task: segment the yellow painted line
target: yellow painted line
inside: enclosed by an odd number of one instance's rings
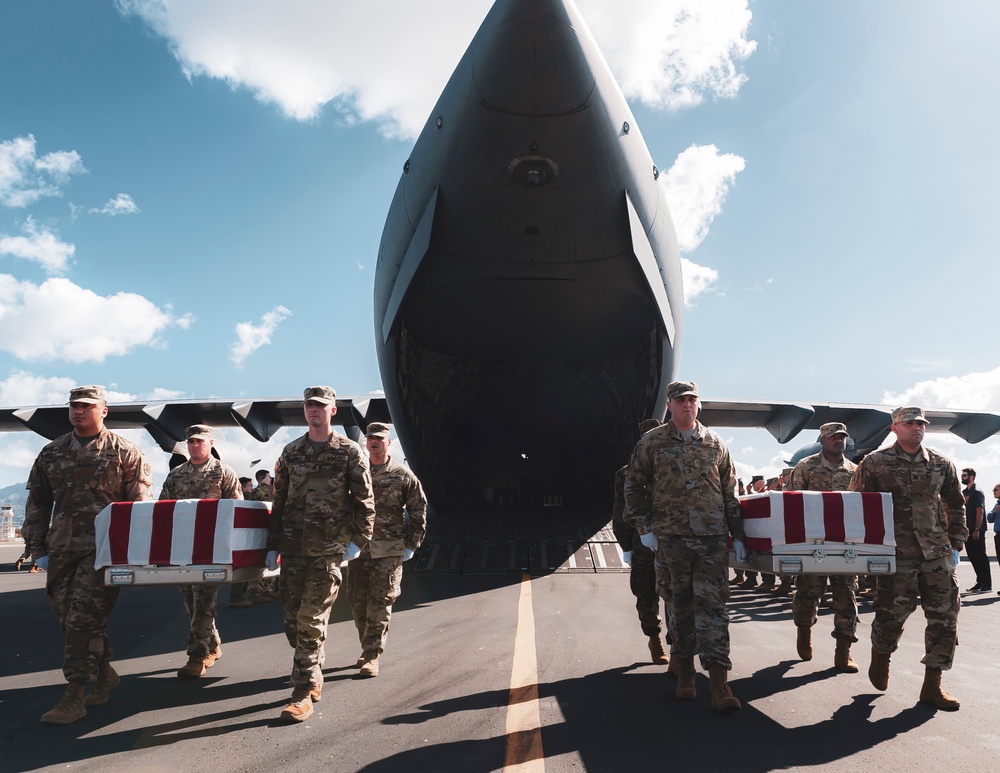
[[[530,574],[524,573],[521,580],[517,622],[509,698],[506,720],[506,750],[504,771],[522,773],[544,773],[544,758],[538,697],[536,648]]]

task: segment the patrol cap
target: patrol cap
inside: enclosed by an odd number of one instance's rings
[[[392,425],[387,423],[377,422],[373,422],[368,425],[366,432],[366,437],[373,437],[388,438],[391,433]]]
[[[925,417],[921,407],[901,407],[894,410],[891,415],[893,424],[911,421],[918,421],[925,424],[931,423]]]
[[[648,418],[639,423],[638,427],[640,434],[644,434],[657,427],[662,425],[662,422],[654,418]]]
[[[101,385],[86,385],[73,388],[70,392],[69,399],[69,403],[77,402],[84,403],[96,404],[107,401],[107,392],[105,386]]]
[[[819,438],[834,436],[840,434],[847,436],[850,435],[845,424],[838,422],[830,422],[822,425],[819,429]]]
[[[667,396],[668,400],[675,399],[685,395],[691,395],[698,396],[698,388],[696,383],[685,381],[676,381],[669,384],[667,388]]]
[[[194,439],[198,438],[208,440],[212,439],[212,429],[210,426],[202,424],[196,424],[186,428],[185,433],[187,439]]]
[[[784,467],[781,474],[784,476],[789,476],[793,473],[794,469],[793,467]]]
[[[755,482],[760,481],[764,481],[764,476],[762,475],[753,475],[750,482],[752,484]]]
[[[335,404],[336,400],[336,393],[330,386],[312,386],[305,389],[303,395],[303,402],[311,401],[327,404]]]

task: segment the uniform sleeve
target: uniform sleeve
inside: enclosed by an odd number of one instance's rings
[[[151,467],[140,450],[136,446],[123,456],[120,481],[123,497],[120,501],[138,501],[149,500],[153,499],[152,490],[153,483]]]
[[[612,516],[612,530],[619,545],[625,550],[630,550],[630,537],[635,531],[624,522],[625,500],[625,485],[627,466],[621,468],[616,472],[614,480],[614,494]]]
[[[969,530],[966,524],[965,503],[955,466],[950,461],[941,490],[940,497],[946,522],[950,542],[954,549],[961,550],[963,546],[969,537]]]
[[[406,547],[415,551],[422,543],[426,533],[426,520],[427,500],[419,480],[411,473],[407,478],[406,505],[409,518],[408,523],[408,531],[405,541]]]
[[[25,508],[25,519],[21,529],[27,550],[34,559],[46,553],[46,539],[50,524],[54,498],[49,479],[40,460],[36,458],[29,475],[27,486],[29,492]]]
[[[172,484],[174,477],[173,470],[171,470],[166,477],[160,491],[158,498],[160,500],[173,500],[177,498],[173,491]]]
[[[734,539],[745,541],[745,534],[741,507],[735,492],[736,488],[736,478],[735,467],[727,448],[720,458],[720,481],[726,516],[730,532]]]
[[[240,500],[244,499],[243,492],[238,477],[232,468],[226,467],[224,470],[221,488],[220,499],[233,499]]]
[[[876,478],[871,474],[870,469],[871,466],[870,457],[863,459],[854,472],[849,485],[849,491],[864,492],[879,491]]]
[[[271,515],[269,521],[268,551],[277,551],[283,524],[283,512],[287,499],[289,487],[289,475],[283,452],[277,461],[274,479],[274,493],[272,503]]]
[[[354,521],[354,527],[352,537],[357,547],[362,547],[372,539],[375,516],[374,498],[370,470],[367,459],[356,445],[349,449],[348,462],[348,486],[351,499]]]
[[[625,507],[622,520],[636,529],[642,535],[649,533],[651,529],[651,494],[650,485],[652,478],[652,457],[648,443],[639,442],[634,449],[625,475],[624,494]]]
[[[807,466],[800,461],[793,470],[786,485],[785,490],[792,491],[801,491],[808,490],[808,485]]]

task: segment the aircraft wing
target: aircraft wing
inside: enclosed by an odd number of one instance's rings
[[[857,452],[867,452],[878,448],[890,433],[892,406],[832,403],[824,404],[703,399],[700,420],[709,427],[763,427],[779,442],[785,444],[805,429],[816,429],[826,422],[841,422],[846,425]],[[1000,414],[961,410],[925,409],[925,415],[929,422],[928,432],[950,432],[970,443],[978,443],[1000,432]]]
[[[257,440],[264,443],[282,426],[305,426],[301,397],[282,398],[263,398],[156,401],[108,405],[109,414],[104,423],[111,429],[145,428],[164,451],[172,452],[176,444],[185,438],[184,431],[187,426],[202,423],[217,427],[239,426]],[[73,429],[68,419],[68,408],[66,404],[20,408],[0,408],[0,432],[31,431],[52,440]],[[346,434],[356,441],[364,430],[372,421],[390,421],[385,398],[367,395],[338,397],[334,424],[344,427]]]

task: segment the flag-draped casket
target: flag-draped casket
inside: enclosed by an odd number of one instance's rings
[[[882,574],[895,572],[895,546],[891,495],[885,493],[782,491],[739,497],[744,524],[748,557],[746,564],[729,563],[735,568],[783,574]]]
[[[105,569],[106,582],[113,585],[214,583],[243,581],[265,577],[264,561],[267,543],[270,503],[240,500],[188,499],[113,503],[100,512],[96,519],[96,569]]]

